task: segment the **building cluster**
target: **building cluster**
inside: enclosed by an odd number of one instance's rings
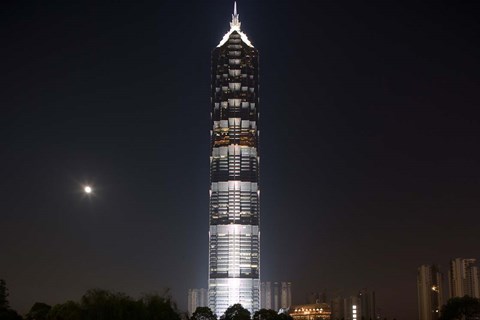
[[[480,298],[480,288],[478,267],[474,258],[457,258],[450,260],[446,282],[443,274],[437,265],[423,265],[418,268],[417,277],[418,304],[419,320],[437,320],[440,316],[441,307],[451,298],[469,296],[475,298]]]
[[[346,297],[337,296],[332,299],[330,303],[331,315],[331,319],[334,320],[373,320],[378,318],[376,304],[375,292],[363,289],[358,292],[358,294]]]
[[[337,295],[332,300],[328,301],[326,292],[312,292],[307,295],[306,304],[292,305],[292,286],[291,282],[278,282],[269,281],[260,283],[260,303],[261,309],[267,309],[274,310],[280,313],[288,313],[295,320],[372,320],[380,318],[376,311],[376,303],[375,292],[364,289],[361,290],[355,295],[345,297]],[[189,289],[188,294],[188,311],[189,315],[193,314],[197,307],[205,307],[209,306],[208,293],[208,289]]]
[[[292,303],[291,282],[272,282],[269,281],[265,282],[261,282],[260,290],[261,302],[261,309],[269,309],[277,311],[281,309],[288,309]]]
[[[269,309],[277,311],[284,310],[288,310],[292,303],[292,299],[291,282],[284,281],[278,282],[266,281],[268,282],[261,282],[260,291],[261,309]],[[188,289],[188,312],[191,316],[197,307],[209,307],[208,290],[204,288],[198,289]]]
[[[288,313],[292,316],[294,320],[371,320],[378,319],[379,317],[376,311],[376,305],[375,292],[366,289],[362,289],[355,295],[345,297],[337,295],[332,300],[328,301],[326,293],[310,293],[307,297],[307,304],[297,305],[293,305],[288,309]]]
[[[188,292],[188,307],[187,305],[188,312],[190,316],[194,313],[198,306],[199,307],[208,307],[208,290],[204,288],[199,288],[201,289],[189,289]]]

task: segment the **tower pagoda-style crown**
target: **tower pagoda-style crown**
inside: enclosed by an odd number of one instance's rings
[[[229,32],[226,33],[222,40],[217,47],[220,47],[224,45],[228,40],[230,36],[233,32],[236,32],[240,34],[242,41],[248,45],[248,46],[253,48],[252,44],[249,40],[246,34],[241,31],[241,23],[239,19],[239,13],[238,15],[236,0],[234,3],[234,11],[232,15],[232,20],[230,23],[230,28]]]

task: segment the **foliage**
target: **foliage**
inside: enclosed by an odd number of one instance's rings
[[[172,300],[170,295],[166,292],[163,297],[156,294],[146,295],[141,301],[146,311],[146,319],[151,320],[180,320],[180,316],[176,304]]]
[[[276,311],[269,309],[259,309],[261,310],[255,312],[253,316],[253,320],[293,320],[293,318],[289,315],[285,313],[280,313],[279,315]]]
[[[22,317],[15,311],[11,309],[2,308],[1,310],[0,308],[0,320],[22,320]]]
[[[50,311],[47,316],[47,320],[82,320],[82,311],[79,304],[75,302],[71,301],[67,301],[66,303],[55,305]]]
[[[17,312],[11,309],[8,301],[8,297],[9,295],[5,280],[1,279],[0,280],[0,320],[20,320],[23,318],[17,314]]]
[[[36,302],[31,308],[29,312],[28,312],[26,316],[26,320],[45,320],[47,319],[47,315],[51,309],[51,306],[47,304],[39,302]]]
[[[293,320],[293,317],[288,314],[284,313],[279,313],[276,319],[277,320]]]
[[[141,319],[141,310],[138,306],[138,303],[133,300],[129,297],[122,293],[114,293],[104,290],[94,289],[88,291],[81,299],[81,306],[83,318],[88,319],[97,319],[101,320],[114,319]]]
[[[440,320],[461,320],[459,319],[472,320],[480,318],[480,300],[478,299],[467,296],[461,298],[459,297],[448,300],[447,304],[442,307]]]
[[[87,291],[78,303],[71,301],[54,306],[48,314],[47,320],[180,320],[180,316],[176,306],[167,292],[162,296],[155,294],[146,295],[139,300],[135,300],[128,296],[122,293],[115,293],[105,290],[94,289]]]
[[[0,310],[3,309],[9,309],[8,294],[8,289],[7,289],[5,280],[1,279],[0,280]]]
[[[269,309],[259,309],[261,310],[256,311],[253,316],[253,320],[277,320],[277,317],[278,315],[276,311]]]
[[[240,304],[235,304],[231,306],[230,306],[221,317],[222,320],[250,320],[250,312],[246,309]]]
[[[217,320],[217,316],[212,311],[209,307],[197,307],[197,308],[190,319],[191,320]]]

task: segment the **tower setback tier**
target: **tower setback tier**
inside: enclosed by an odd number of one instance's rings
[[[210,192],[209,267],[209,306],[219,317],[231,305],[239,303],[253,314],[260,306],[260,232],[259,228],[260,216],[260,208],[258,130],[259,107],[258,87],[258,52],[252,45],[245,34],[240,29],[240,23],[235,4],[230,30],[212,53],[211,118]]]

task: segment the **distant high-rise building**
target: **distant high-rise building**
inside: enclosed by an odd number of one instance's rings
[[[373,291],[369,291],[366,289],[362,289],[358,294],[358,296],[360,304],[360,319],[367,320],[372,320],[376,319],[376,305],[375,292]]]
[[[344,319],[344,301],[343,297],[339,296],[337,296],[332,299],[330,304],[331,306],[331,319],[334,320],[340,320]]]
[[[340,295],[336,295],[330,302],[332,314],[331,320],[374,320],[378,319],[376,305],[376,296],[374,291],[370,291],[366,289],[362,289],[355,295],[344,298]]]
[[[327,297],[326,292],[310,292],[307,296],[307,302],[308,304],[319,303],[327,303]]]
[[[480,298],[479,276],[478,272],[478,268],[475,264],[477,259],[471,259],[458,258],[450,260],[450,266],[448,275],[449,283],[449,298],[458,297],[462,297],[466,295],[476,298]]]
[[[289,282],[281,282],[281,298],[280,308],[289,308],[291,305],[292,298],[291,291],[291,283]]]
[[[266,290],[266,295],[265,304],[264,308],[267,309],[271,309],[273,308],[272,299],[272,289],[271,282],[266,282],[265,288]]]
[[[260,285],[260,309],[264,309],[265,308],[266,298],[266,282],[261,282]]]
[[[188,292],[188,311],[189,315],[192,315],[198,307],[204,307],[208,306],[208,293],[207,289],[201,288],[199,289],[189,289]]]
[[[286,309],[290,307],[292,302],[291,282],[272,282],[268,281],[266,282],[262,282],[260,287],[261,289],[261,309],[271,309],[277,311],[281,309]]]
[[[316,303],[319,299],[319,293],[317,292],[311,292],[307,294],[306,302],[307,304],[311,304]]]
[[[209,306],[218,317],[231,305],[239,303],[253,314],[260,306],[260,232],[259,227],[260,206],[258,137],[259,101],[259,51],[253,47],[246,34],[241,31],[241,25],[235,2],[230,29],[216,48],[212,51],[211,68],[211,121],[209,231]]]
[[[443,276],[436,265],[423,265],[418,268],[417,279],[418,301],[419,320],[438,320],[440,313],[441,306],[443,305]]]
[[[280,300],[279,302],[280,294],[280,289],[279,282],[274,282],[273,285],[273,310],[278,311],[280,308]]]
[[[352,297],[345,298],[344,301],[343,305],[344,309],[343,316],[344,316],[344,320],[361,320],[361,304],[360,299],[356,296],[350,296]]]

